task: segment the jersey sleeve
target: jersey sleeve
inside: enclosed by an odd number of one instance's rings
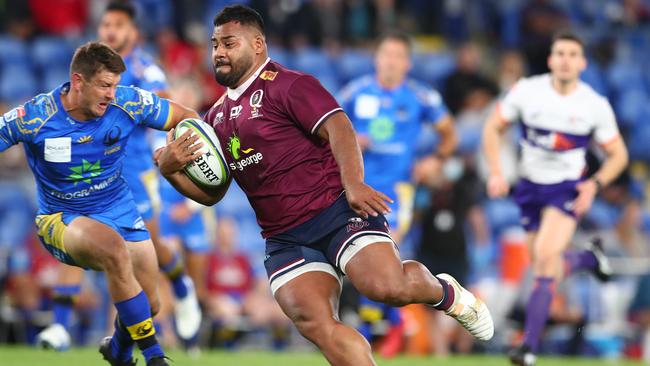
[[[138,125],[142,125],[156,129],[163,130],[169,125],[173,111],[169,100],[162,98],[151,92],[137,87],[119,87],[116,96],[116,105],[126,111],[135,121]]]
[[[443,101],[441,95],[437,91],[433,90],[427,90],[420,92],[419,98],[423,106],[421,121],[426,123],[430,123],[437,124],[441,119],[443,117],[448,114],[448,110]]]
[[[6,150],[10,147],[20,142],[25,140],[23,130],[21,126],[24,122],[25,110],[23,106],[19,106],[0,116],[0,152]]]
[[[599,103],[599,107],[597,112],[594,117],[595,119],[594,138],[597,143],[601,145],[605,145],[619,137],[619,132],[614,113],[612,107],[606,99],[601,97],[601,103]]]
[[[520,79],[506,94],[497,105],[498,111],[502,120],[506,123],[513,123],[520,119],[523,106],[525,88],[523,79]]]
[[[322,86],[318,80],[313,77],[308,75],[304,75],[294,81],[284,101],[287,112],[294,122],[298,124],[304,130],[312,134],[316,134],[320,126],[333,114],[342,110],[342,109],[332,95]]]

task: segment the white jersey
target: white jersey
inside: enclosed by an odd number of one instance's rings
[[[498,106],[501,117],[507,123],[521,121],[522,131],[521,144],[520,176],[537,184],[553,184],[568,180],[577,180],[584,174],[586,166],[586,151],[592,138],[600,145],[605,145],[619,137],[619,133],[614,114],[609,102],[586,84],[580,81],[576,89],[568,95],[561,95],[552,86],[550,73],[519,80],[507,94]]]

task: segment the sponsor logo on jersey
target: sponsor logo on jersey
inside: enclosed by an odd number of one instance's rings
[[[75,186],[80,182],[84,182],[88,184],[92,184],[92,178],[100,175],[104,171],[101,167],[101,160],[97,160],[94,164],[84,159],[82,159],[82,164],[78,166],[68,168],[73,172],[66,179],[73,181]]]
[[[86,136],[82,136],[76,140],[76,143],[81,144],[89,143],[93,141],[93,137],[90,135],[84,135]]]
[[[229,164],[230,170],[238,170],[243,171],[245,167],[250,165],[257,164],[263,159],[263,154],[259,152],[255,153],[253,148],[242,149],[241,142],[240,138],[234,134],[230,137],[226,148],[235,161]]]
[[[222,111],[218,113],[217,114],[215,117],[215,124],[218,124],[223,122],[224,112]]]
[[[100,191],[105,189],[121,176],[121,172],[118,172],[106,179],[90,186],[90,187],[80,190],[72,192],[62,192],[54,190],[50,191],[51,195],[57,198],[66,200],[75,199],[86,197],[97,191]]]
[[[229,120],[236,118],[241,114],[243,107],[240,105],[236,106],[231,108],[229,119],[231,119]]]
[[[249,103],[251,107],[251,116],[248,118],[251,119],[261,117],[262,115],[259,110],[260,107],[261,109],[262,103],[263,91],[262,89],[258,89],[253,92],[249,100]]]
[[[0,129],[4,128],[6,125],[4,117],[0,116]]]
[[[267,70],[260,74],[260,78],[263,80],[272,81],[274,80],[278,73],[279,72]]]
[[[105,156],[112,154],[121,150],[121,145],[117,145],[115,146],[105,150],[104,153]]]
[[[18,118],[23,118],[26,114],[25,110],[23,106],[19,106],[9,111],[4,114],[4,118],[6,122],[10,122]]]
[[[119,141],[121,137],[121,128],[118,126],[114,126],[108,131],[107,131],[104,137],[103,142],[105,146],[109,146],[113,145]]]
[[[140,96],[142,101],[143,105],[147,106],[148,105],[152,105],[153,103],[153,94],[150,92],[136,87],[135,89],[136,89]]]

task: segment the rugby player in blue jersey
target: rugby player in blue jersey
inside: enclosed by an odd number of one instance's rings
[[[386,216],[393,238],[397,243],[407,232],[410,225],[413,207],[414,189],[412,184],[413,178],[421,182],[429,180],[439,173],[444,159],[453,153],[457,140],[452,119],[439,94],[424,84],[408,78],[407,74],[411,67],[411,43],[407,35],[399,33],[388,33],[379,40],[375,57],[375,74],[362,76],[350,82],[340,93],[339,100],[354,126],[363,155],[366,182],[392,199],[391,212]],[[361,297],[360,302],[360,316],[363,321],[360,331],[366,338],[371,339],[371,327],[379,320],[386,319],[390,325],[381,350],[383,356],[392,356],[400,347],[403,331],[403,324],[398,309]],[[432,128],[441,137],[436,153],[417,161],[416,147],[419,136],[424,133],[426,128]]]
[[[159,237],[158,223],[152,202],[158,202],[157,193],[158,174],[154,166],[147,137],[147,127],[141,126],[136,128],[125,147],[125,154],[123,174],[131,191],[138,210],[151,236],[161,269],[170,280],[174,294],[178,301],[175,306],[176,328],[180,337],[185,341],[192,340],[198,332],[201,319],[201,313],[192,279],[186,275],[181,254],[165,244]],[[168,97],[166,79],[162,70],[154,62],[151,56],[137,46],[138,31],[135,23],[136,15],[135,8],[127,2],[113,2],[108,5],[101,20],[98,31],[99,40],[110,46],[122,56],[127,69],[121,76],[119,85],[134,86],[157,94],[162,97]],[[46,348],[65,350],[70,346],[69,327],[74,300],[81,290],[83,270],[77,267],[61,266],[58,275],[58,280],[53,289],[53,323],[41,332],[37,338],[37,344]]]
[[[170,129],[183,119],[199,117],[195,112],[143,89],[119,86],[120,76],[127,68],[118,53],[102,43],[90,42],[76,49],[70,67],[70,80],[50,92],[38,95],[25,104],[9,111],[0,120],[0,152],[22,141],[32,171],[37,182],[39,211],[36,220],[38,235],[46,249],[60,261],[66,264],[105,272],[110,295],[118,311],[114,335],[103,340],[100,347],[101,354],[112,365],[135,365],[132,355],[133,344],[137,344],[149,365],[167,365],[163,350],[156,340],[152,317],[159,309],[156,278],[158,269],[155,251],[144,222],[137,210],[131,191],[121,174],[125,146],[134,129],[141,125],[159,129]],[[191,155],[199,145],[189,148],[196,139],[187,133],[177,140],[174,145],[184,144],[184,151]]]

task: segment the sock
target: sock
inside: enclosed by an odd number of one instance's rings
[[[111,340],[111,345],[112,355],[119,360],[128,363],[132,358],[132,354],[134,342],[129,333],[126,327],[119,319],[117,316],[114,323],[115,329],[113,336]]]
[[[456,294],[452,286],[446,281],[436,276],[442,287],[443,291],[443,296],[441,300],[437,303],[432,305],[432,307],[438,310],[445,311],[449,310],[454,303]]]
[[[60,324],[69,332],[70,327],[70,321],[74,303],[74,297],[80,293],[81,289],[81,285],[58,285],[53,287],[53,301],[52,307],[53,315],[53,323]]]
[[[582,270],[594,270],[599,265],[595,256],[591,251],[583,250],[575,250],[571,251],[567,251],[564,253],[565,271],[565,276],[575,272]]]
[[[528,346],[534,354],[538,352],[541,335],[548,318],[550,309],[550,304],[552,299],[554,279],[550,277],[537,277],[535,280],[535,286],[527,304],[526,310],[525,329],[524,344]]]
[[[155,330],[150,311],[150,304],[143,290],[137,295],[130,299],[115,303],[120,321],[123,323],[131,337],[139,347],[148,363],[153,357],[163,357],[164,353],[155,336]]]
[[[398,308],[393,307],[385,305],[384,312],[384,317],[388,322],[391,326],[395,326],[403,324],[402,323],[402,319],[401,314]]]
[[[179,299],[185,297],[189,293],[185,272],[184,274],[183,263],[179,253],[175,253],[173,258],[171,262],[167,264],[160,267],[161,269],[169,279],[171,282],[173,290],[175,297]]]
[[[362,322],[359,326],[358,330],[369,342],[372,341],[373,336],[372,332],[373,324],[381,320],[384,316],[384,304],[373,301],[362,295],[359,295],[359,315],[362,321]]]

